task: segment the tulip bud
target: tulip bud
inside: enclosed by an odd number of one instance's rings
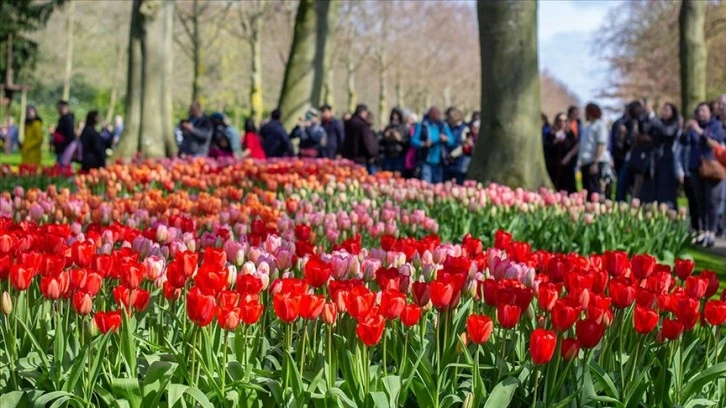
[[[231,265],[227,265],[228,277],[228,286],[231,287],[236,281],[238,273],[237,270],[236,266],[229,264]]]
[[[7,291],[3,291],[1,305],[2,312],[6,315],[10,315],[12,311],[12,301],[10,295]]]
[[[540,315],[537,318],[537,328],[544,329],[546,325],[546,320],[544,316]]]
[[[468,393],[463,403],[462,408],[472,408],[474,403],[474,398],[473,393]]]
[[[88,325],[88,331],[91,337],[93,338],[98,336],[99,332],[98,326],[97,325],[95,321],[95,319],[91,319]]]
[[[336,305],[333,303],[329,302],[324,305],[322,317],[324,323],[331,326],[335,324],[337,319],[337,312]]]
[[[459,340],[456,345],[456,349],[458,354],[461,354],[466,351],[466,349],[468,345],[468,336],[466,331],[465,331],[460,334],[459,338],[460,342]]]

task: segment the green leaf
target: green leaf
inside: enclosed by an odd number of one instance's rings
[[[121,352],[129,370],[131,377],[135,378],[137,377],[136,370],[136,342],[134,336],[134,319],[130,317],[128,313],[124,311],[122,311],[123,320],[121,328],[122,333],[121,338]]]
[[[682,396],[682,400],[688,400],[697,393],[700,392],[704,385],[714,380],[726,375],[726,362],[722,362],[708,368],[691,378],[686,382]]]
[[[504,408],[509,406],[515,391],[519,387],[519,382],[516,378],[508,377],[495,386],[486,401],[484,408]]]
[[[0,395],[0,408],[25,408],[30,406],[29,400],[27,394],[22,391],[12,391]]]
[[[619,401],[619,394],[617,389],[611,378],[597,362],[593,361],[590,364],[591,371],[594,375],[596,381],[602,388],[606,395]]]
[[[36,408],[42,408],[47,406],[50,402],[55,401],[61,401],[61,403],[69,402],[73,402],[73,406],[78,406],[80,401],[82,407],[82,403],[75,395],[68,392],[60,391],[55,391],[48,393],[44,394],[40,397],[34,400],[33,403]]]
[[[172,377],[172,376],[178,365],[175,363],[163,361],[155,361],[148,369],[143,381],[143,406],[147,407],[158,406],[162,395]]]
[[[401,388],[401,378],[398,376],[393,375],[382,378],[382,382],[386,393],[388,397],[389,406],[394,407],[398,406],[398,399],[400,394]]]
[[[111,381],[111,390],[115,397],[122,398],[127,400],[131,408],[141,408],[143,399],[139,381],[134,378],[113,378]]]
[[[25,333],[29,338],[39,355],[45,366],[47,367],[51,366],[47,355],[30,329],[25,324],[22,319],[15,319],[23,328]]]
[[[333,388],[328,389],[326,395],[327,396],[332,398],[337,397],[342,406],[348,408],[357,408],[357,404],[344,393],[341,389],[336,387],[331,387]]]
[[[88,349],[84,347],[81,352],[79,356],[75,359],[74,363],[69,373],[67,381],[63,384],[63,391],[71,392],[75,389],[76,385],[84,372],[85,365],[87,357],[87,353]]]
[[[712,407],[717,405],[717,402],[706,399],[695,399],[690,401],[683,407],[686,408],[703,408]]]
[[[179,406],[183,406],[183,401],[182,399],[185,394],[189,396],[193,399],[203,408],[214,408],[214,407],[206,396],[199,389],[180,384],[169,384],[169,398],[168,407],[171,408]]]
[[[368,398],[371,402],[373,407],[378,408],[390,408],[386,394],[382,392],[376,392],[369,392]],[[365,404],[368,405],[370,404]]]

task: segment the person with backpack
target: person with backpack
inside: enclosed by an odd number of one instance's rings
[[[85,124],[80,137],[80,157],[81,167],[84,172],[94,169],[105,167],[106,163],[106,142],[101,135],[95,128],[99,122],[99,112],[94,110],[88,113]]]
[[[208,154],[213,132],[213,128],[211,122],[202,109],[201,105],[196,101],[191,104],[189,111],[189,119],[181,122],[180,127],[182,134],[182,142],[180,148],[180,154],[184,156],[197,157],[206,157]]]
[[[270,120],[265,125],[261,127],[259,134],[262,141],[262,145],[266,158],[285,157],[290,157],[294,156],[294,150],[288,134],[284,126],[281,121],[281,112],[278,108],[271,112]]]
[[[417,126],[411,141],[412,146],[417,149],[417,159],[421,166],[421,178],[425,181],[434,184],[443,182],[444,168],[448,163],[448,148],[454,148],[455,140],[447,123],[443,121],[441,110],[435,106],[430,108],[428,112]]]
[[[75,139],[74,115],[70,112],[68,102],[63,100],[57,101],[57,110],[59,115],[59,119],[51,139],[51,144],[56,154],[57,164],[63,167],[70,165],[70,162],[65,163],[63,159],[64,153],[69,146]]]

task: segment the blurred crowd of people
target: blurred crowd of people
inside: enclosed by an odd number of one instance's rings
[[[246,122],[244,135],[240,135],[225,119],[221,112],[206,116],[198,103],[192,103],[189,118],[181,121],[176,131],[181,155],[196,157],[204,156],[217,157],[250,157],[260,159],[278,157],[325,158],[345,158],[365,166],[372,175],[380,170],[400,173],[404,178],[417,177],[435,184],[450,179],[462,184],[471,160],[471,156],[479,128],[478,113],[474,113],[469,121],[465,121],[463,113],[452,107],[443,112],[437,107],[431,107],[420,121],[414,113],[396,107],[390,112],[388,125],[377,131],[373,122],[373,116],[365,104],[358,105],[355,111],[336,119],[332,106],[324,105],[317,109],[309,109],[288,132],[283,124],[280,110],[274,110],[258,130],[251,120]]]
[[[657,203],[677,209],[679,192],[682,187],[687,199],[691,226],[695,234],[694,243],[708,247],[714,246],[716,235],[723,235],[726,219],[724,215],[726,148],[724,144],[724,130],[726,115],[726,95],[715,101],[700,103],[690,115],[682,117],[673,103],[664,103],[657,109],[646,99],[633,101],[626,105],[621,116],[608,127],[598,104],[590,103],[585,108],[584,123],[580,117],[580,109],[574,106],[555,116],[552,123],[542,114],[542,140],[547,171],[556,189],[569,192],[577,191],[576,174],[580,172],[582,188],[588,191],[591,199],[609,198],[621,201],[635,199],[642,203]]]

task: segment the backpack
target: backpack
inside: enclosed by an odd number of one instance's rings
[[[428,156],[429,151],[429,147],[422,147],[416,149],[416,163],[422,163],[426,161]],[[422,144],[429,140],[428,125],[423,120],[420,124],[421,127],[420,140]]]

